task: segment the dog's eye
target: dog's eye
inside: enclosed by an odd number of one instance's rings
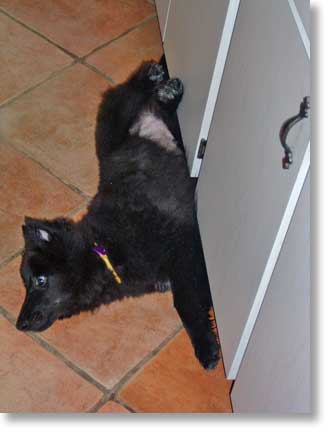
[[[44,287],[47,283],[47,277],[43,275],[41,275],[35,278],[35,286],[38,287]]]

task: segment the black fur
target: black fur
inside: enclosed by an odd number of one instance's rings
[[[175,112],[183,93],[182,83],[178,80],[166,80],[161,66],[154,62],[146,62],[124,83],[105,92],[97,115],[96,138],[96,150],[99,161],[100,178],[98,191],[90,204],[87,215],[77,224],[68,219],[38,220],[27,218],[23,227],[25,247],[20,271],[28,292],[17,322],[17,328],[21,330],[41,331],[47,328],[56,320],[130,296],[138,296],[151,292],[172,289],[175,306],[190,337],[197,357],[206,369],[215,368],[219,358],[219,347],[209,319],[209,311],[212,304],[195,211],[194,194],[194,181],[190,179],[177,125]],[[152,112],[165,123],[178,142],[178,147],[171,151],[165,149],[156,142],[130,133],[130,129],[141,113],[146,110]],[[112,264],[122,280],[122,284],[118,284],[99,256],[92,250],[95,242],[105,247]]]

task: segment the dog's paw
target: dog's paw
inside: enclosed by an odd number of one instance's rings
[[[218,343],[213,338],[210,342],[210,339],[206,339],[195,347],[195,353],[197,358],[203,367],[205,369],[209,371],[214,369],[217,365],[220,359],[220,347]]]
[[[134,86],[136,86],[145,90],[153,90],[156,86],[160,85],[163,80],[165,76],[165,72],[162,66],[156,62],[152,61],[148,62],[144,62],[134,74],[133,74],[131,82]]]
[[[160,64],[156,63],[151,63],[148,69],[147,74],[148,79],[152,82],[156,84],[158,84],[162,82],[165,76],[165,72],[163,68]]]
[[[180,102],[184,92],[184,88],[183,84],[180,79],[176,78],[168,80],[166,83],[161,84],[157,89],[157,99],[161,102],[166,104],[176,102],[176,103]]]

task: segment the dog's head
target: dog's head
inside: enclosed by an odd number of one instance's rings
[[[17,321],[16,328],[22,331],[42,331],[48,328],[57,319],[69,315],[74,301],[74,273],[72,261],[74,245],[74,236],[73,223],[64,219],[56,219],[52,221],[25,218],[25,223],[22,227],[25,241],[25,248],[20,269],[22,278],[26,289],[26,296]]]

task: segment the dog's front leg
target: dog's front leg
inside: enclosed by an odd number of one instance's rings
[[[144,62],[132,75],[126,82],[113,88],[108,89],[104,94],[98,111],[95,134],[97,155],[100,160],[105,157],[123,143],[133,123],[137,118],[144,106],[150,99],[155,88],[161,83],[164,78],[165,73],[161,65],[155,62]]]

